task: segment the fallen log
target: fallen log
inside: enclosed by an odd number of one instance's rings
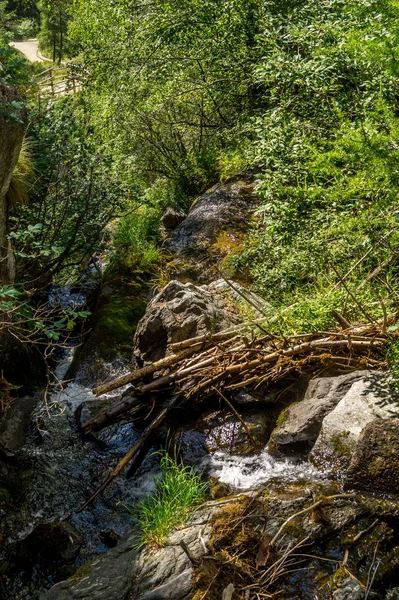
[[[124,397],[121,401],[102,411],[97,415],[87,421],[81,426],[82,430],[86,433],[100,430],[115,421],[118,417],[134,408],[144,408],[144,405],[141,399],[136,397]]]
[[[266,343],[272,343],[269,337],[255,338],[251,342],[234,344],[233,339],[201,352],[197,345],[172,356],[167,357],[123,377],[98,387],[94,392],[100,394],[135,380],[138,384],[132,392],[137,398],[163,389],[178,390],[184,383],[187,396],[209,392],[215,381],[220,382],[230,390],[242,386],[257,385],[267,381],[276,381],[285,375],[290,362],[295,358],[296,362],[290,366],[291,371],[302,366],[297,357],[306,356],[308,361],[323,360],[323,353],[330,352],[334,355],[336,349],[348,351],[352,362],[355,354],[362,354],[366,350],[381,347],[387,339],[383,337],[375,337],[382,332],[377,324],[369,324],[361,326],[353,326],[350,332],[317,332],[313,334],[299,335],[297,339],[292,335],[292,340],[304,338],[307,340],[285,349],[286,340],[278,350]],[[84,432],[98,431],[115,421],[140,400],[123,400],[106,409],[85,423],[82,427]],[[140,380],[160,370],[170,370],[146,384],[139,384]],[[224,346],[233,343],[231,349]],[[334,356],[335,361],[343,357]]]
[[[93,393],[98,396],[111,391],[138,380],[169,367],[194,354],[198,348],[194,347],[195,348],[190,348],[180,353],[162,359],[151,364],[119,378],[106,383],[93,389]]]

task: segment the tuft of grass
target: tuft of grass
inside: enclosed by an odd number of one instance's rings
[[[202,480],[201,475],[195,473],[193,467],[182,465],[179,459],[179,450],[176,446],[170,452],[170,443],[157,452],[160,458],[161,477],[156,479],[155,488],[151,495],[140,502],[135,513],[142,530],[142,544],[154,548],[159,548],[165,545],[168,537],[172,530],[184,524],[188,517],[189,512],[204,501],[208,484]]]

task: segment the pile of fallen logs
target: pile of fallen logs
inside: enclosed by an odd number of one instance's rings
[[[347,327],[332,331],[323,331],[287,337],[279,336],[269,332],[259,325],[262,335],[256,336],[245,327],[236,328],[213,335],[194,338],[170,345],[165,358],[97,387],[92,391],[98,396],[130,384],[129,394],[81,425],[82,433],[89,434],[102,429],[124,417],[132,419],[137,415],[143,415],[148,424],[135,446],[131,449],[89,501],[97,497],[128,463],[133,462],[130,473],[141,463],[142,455],[153,435],[173,408],[184,403],[193,402],[216,392],[233,408],[226,396],[233,390],[245,388],[249,391],[267,387],[293,374],[309,370],[319,372],[328,367],[346,370],[386,367],[383,350],[387,340],[387,325],[395,322],[396,316],[381,321]],[[157,403],[157,394],[164,399],[166,391],[168,401]],[[337,320],[342,323],[339,314]]]

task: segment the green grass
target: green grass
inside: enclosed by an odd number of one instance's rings
[[[160,459],[161,477],[156,479],[155,489],[149,497],[141,501],[135,513],[142,530],[142,544],[155,548],[164,546],[171,531],[186,522],[189,512],[204,501],[208,484],[202,481],[201,475],[196,474],[193,467],[183,466],[178,457],[178,448],[174,447],[171,454],[170,444],[168,444],[158,452]]]

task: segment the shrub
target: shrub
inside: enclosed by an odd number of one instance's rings
[[[114,236],[115,252],[116,259],[123,257],[124,263],[128,265],[144,271],[151,271],[160,261],[160,251],[157,246],[157,242],[159,237],[159,225],[160,213],[156,208],[146,207],[141,207],[140,209],[120,219]]]
[[[14,36],[16,40],[22,40],[36,37],[38,33],[38,23],[33,19],[23,19],[14,25],[13,30]]]
[[[142,543],[156,548],[164,546],[168,536],[173,529],[184,524],[190,511],[204,500],[208,484],[202,481],[201,475],[195,473],[193,467],[183,466],[178,457],[179,452],[177,447],[172,448],[174,453],[170,453],[170,444],[168,444],[158,452],[160,459],[161,476],[155,481],[155,489],[151,495],[140,503],[137,509],[137,518],[142,530]]]

